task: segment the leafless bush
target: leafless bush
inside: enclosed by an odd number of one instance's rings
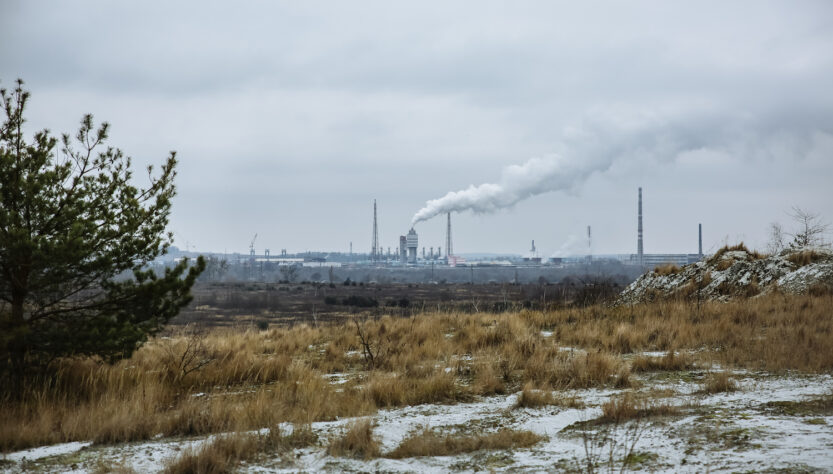
[[[212,362],[213,360],[206,345],[204,332],[192,325],[188,325],[181,331],[181,336],[173,340],[168,344],[164,346],[163,362],[169,373],[171,373],[175,381],[181,381],[189,374],[200,370]]]

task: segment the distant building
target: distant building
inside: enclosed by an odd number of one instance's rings
[[[697,254],[642,254],[642,265],[647,268],[652,268],[663,265],[671,264],[681,266],[696,262],[700,260],[701,256]],[[634,265],[639,265],[640,263],[638,254],[631,254],[628,263]]]

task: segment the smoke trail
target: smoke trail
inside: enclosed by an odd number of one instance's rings
[[[570,234],[567,239],[560,247],[557,251],[552,254],[552,257],[563,257],[568,255],[575,251],[579,247],[580,241],[575,235]]]
[[[616,160],[624,158],[673,160],[682,153],[702,149],[720,149],[748,157],[762,151],[771,153],[770,149],[781,147],[787,142],[793,153],[800,155],[805,151],[812,133],[820,129],[830,133],[832,123],[830,113],[823,113],[821,122],[817,114],[797,114],[787,106],[786,110],[775,108],[756,113],[717,112],[713,110],[688,110],[681,113],[645,114],[635,117],[607,116],[586,121],[579,127],[567,129],[563,135],[561,148],[558,153],[530,159],[524,163],[504,168],[497,182],[470,186],[429,201],[412,217],[412,225],[447,212],[471,211],[477,213],[490,213],[510,207],[530,197],[549,192],[576,189],[594,173],[607,171]],[[807,117],[802,121],[788,121],[797,117]]]

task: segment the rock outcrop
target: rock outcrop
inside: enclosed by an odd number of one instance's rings
[[[793,294],[828,292],[833,288],[833,252],[825,249],[813,249],[794,251],[786,250],[776,255],[768,256],[749,251],[742,244],[734,247],[726,247],[702,261],[681,267],[671,266],[660,267],[641,276],[623,291],[617,300],[621,305],[661,299],[675,298],[679,299],[726,300],[736,297],[752,297],[777,291]]]

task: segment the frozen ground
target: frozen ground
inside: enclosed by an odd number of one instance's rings
[[[423,427],[429,427],[452,433],[482,433],[504,428],[533,431],[549,438],[531,448],[508,451],[483,451],[455,456],[415,458],[399,460],[381,458],[367,461],[330,457],[322,446],[302,449],[283,457],[276,456],[257,465],[244,465],[240,470],[255,472],[367,471],[398,472],[549,471],[576,470],[590,457],[606,458],[612,446],[618,472],[628,441],[636,441],[629,470],[660,472],[719,472],[781,470],[808,472],[833,472],[833,414],[796,411],[785,415],[767,402],[801,401],[832,393],[832,376],[774,375],[748,372],[736,373],[740,391],[709,395],[699,393],[704,372],[696,372],[660,373],[643,377],[640,391],[681,407],[680,415],[652,418],[637,425],[632,422],[606,431],[602,438],[600,426],[580,422],[594,419],[601,414],[600,405],[622,390],[583,390],[574,392],[587,407],[583,409],[566,409],[553,406],[536,409],[515,409],[517,394],[485,398],[477,402],[453,405],[425,405],[380,411],[374,418],[376,425],[374,432],[381,442],[383,453],[393,449],[410,433]],[[90,472],[102,466],[125,466],[139,472],[156,472],[163,468],[165,460],[176,456],[183,450],[203,443],[206,439],[164,439],[111,446],[92,446],[87,443],[69,443],[13,453],[0,457],[0,468],[6,472],[38,471],[55,472]],[[351,419],[316,423],[312,427],[324,445],[328,437],[338,435]],[[585,440],[596,441],[595,453],[585,449]]]

